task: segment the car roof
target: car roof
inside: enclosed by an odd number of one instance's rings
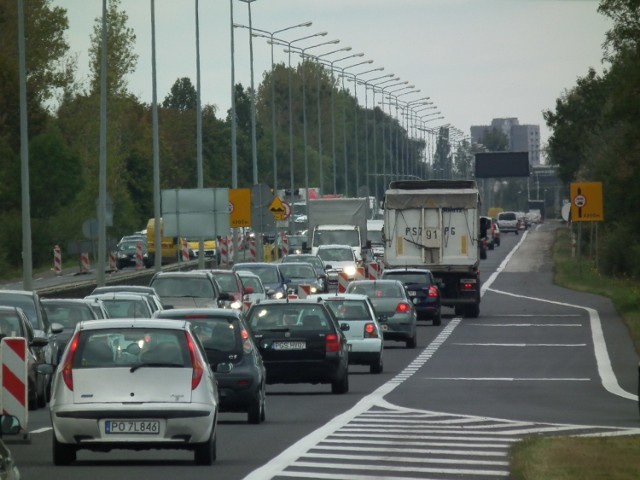
[[[368,296],[363,294],[345,293],[324,293],[322,294],[318,294],[310,295],[306,298],[314,299],[318,299],[318,298],[329,301],[336,300],[359,300],[366,301],[370,298]]]
[[[210,277],[211,275],[209,271],[201,270],[192,270],[190,271],[181,271],[163,272],[159,272],[155,274],[153,278],[168,277]]]
[[[78,330],[91,330],[127,328],[155,328],[175,330],[186,330],[188,322],[175,320],[170,322],[165,319],[132,318],[124,319],[100,319],[84,321],[78,323]]]
[[[234,265],[234,268],[239,267],[250,267],[248,268],[255,267],[267,267],[278,268],[278,265],[274,264],[275,263],[261,262],[247,262],[243,263],[238,263]]]
[[[403,285],[401,284],[403,283],[398,280],[392,279],[378,279],[374,280],[355,280],[350,283],[357,284],[366,284],[364,283],[371,284],[398,284]]]
[[[352,248],[350,246],[341,244],[324,244],[326,245],[322,245],[318,246],[318,249],[330,249],[328,248],[336,249],[334,248],[348,249],[352,250]]]
[[[123,292],[151,294],[157,294],[154,288],[150,286],[134,285],[106,285],[108,286],[97,287],[93,290],[92,294],[115,292]]]
[[[94,298],[102,300],[116,299],[129,300],[140,300],[147,301],[148,295],[141,293],[119,292],[108,292],[104,293],[92,294],[85,297],[85,299],[94,299]]]
[[[172,318],[176,317],[181,318],[187,315],[204,315],[220,317],[227,317],[231,319],[240,319],[242,315],[238,310],[221,308],[177,308],[175,309],[171,309],[159,311],[154,314],[154,318]]]
[[[247,270],[238,270],[236,273],[241,277],[245,277],[249,278],[250,277],[254,277],[258,279],[260,279],[260,277],[254,273]]]
[[[2,289],[4,290],[0,290],[0,295],[6,293],[10,294],[17,295],[29,296],[30,298],[32,296],[37,292],[24,290],[20,290]]]

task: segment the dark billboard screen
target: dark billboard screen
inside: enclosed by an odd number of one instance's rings
[[[481,178],[519,177],[529,177],[529,156],[528,152],[492,152],[488,153],[475,153],[475,178]]]

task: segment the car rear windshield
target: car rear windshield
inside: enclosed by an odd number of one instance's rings
[[[261,305],[251,311],[251,316],[249,319],[249,325],[253,332],[266,331],[296,331],[300,332],[309,331],[329,332],[333,330],[332,326],[331,319],[327,313],[321,306],[312,304],[298,305],[294,305],[287,303],[277,304]]]
[[[139,365],[154,366],[191,367],[191,359],[186,341],[185,332],[180,330],[131,328],[123,329],[115,329],[86,330],[82,331],[79,338],[77,349],[73,359],[73,368],[128,367]]]
[[[192,324],[194,332],[200,341],[206,353],[209,364],[217,364],[221,362],[236,362],[241,360],[243,349],[241,333],[241,329],[237,321],[229,321],[227,317],[209,317],[205,318],[186,318]]]
[[[280,270],[285,277],[290,279],[301,278],[311,278],[315,277],[315,271],[313,267],[309,264],[293,263],[288,264],[284,264],[280,266]]]
[[[427,286],[431,284],[429,275],[425,273],[413,272],[383,272],[383,278],[393,279],[401,281],[404,285],[411,284],[419,284]]]
[[[500,213],[498,219],[500,220],[504,220],[511,221],[516,220],[516,214],[511,212]]]
[[[214,298],[215,294],[212,283],[205,277],[159,277],[154,279],[151,286],[156,290],[157,294],[161,297],[184,297],[207,298]]]
[[[238,287],[235,276],[231,273],[227,274],[221,274],[217,273],[219,274],[214,274],[214,277],[220,287],[221,291],[227,293],[234,292],[238,291]]]
[[[394,283],[369,282],[357,283],[352,282],[347,288],[347,293],[363,294],[373,298],[397,298],[402,297],[400,290],[401,287]]]
[[[354,320],[371,321],[372,319],[370,309],[368,309],[366,303],[361,300],[339,300],[327,300],[327,304],[333,312],[338,320]]]
[[[50,321],[61,324],[66,328],[74,328],[79,321],[92,320],[97,318],[88,304],[81,303],[61,304],[49,303],[45,301],[43,304],[44,308]]]

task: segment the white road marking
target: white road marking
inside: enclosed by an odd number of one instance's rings
[[[465,322],[465,326],[493,327],[582,327],[584,324],[543,324],[521,323],[514,324],[494,323],[469,323]]]
[[[505,381],[509,382],[524,381],[539,381],[543,382],[550,381],[561,381],[565,382],[582,381],[590,381],[592,378],[536,378],[502,377],[422,377],[423,379],[430,380],[464,381]]]
[[[466,346],[475,346],[508,347],[584,347],[587,345],[585,343],[579,344],[546,344],[538,343],[540,344],[518,343],[474,343],[454,342],[453,345]]]
[[[52,427],[42,427],[44,428],[37,429],[30,432],[31,434],[35,434],[42,433],[52,430]]]

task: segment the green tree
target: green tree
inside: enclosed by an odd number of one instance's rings
[[[507,151],[509,148],[509,143],[508,138],[504,132],[494,127],[490,129],[485,129],[479,143],[483,144],[489,152]]]
[[[170,90],[170,92],[165,98],[162,105],[165,108],[178,110],[183,112],[189,110],[195,111],[197,106],[197,92],[191,81],[188,77],[183,77],[176,80]]]
[[[128,15],[123,10],[119,10],[120,0],[108,0],[107,15],[107,89],[108,95],[125,95],[127,91],[126,75],[135,71],[138,57],[133,51],[133,47],[136,37],[133,29],[127,26]],[[97,17],[94,24],[89,51],[91,75],[90,80],[90,93],[100,93],[100,87],[102,50],[102,17]]]

